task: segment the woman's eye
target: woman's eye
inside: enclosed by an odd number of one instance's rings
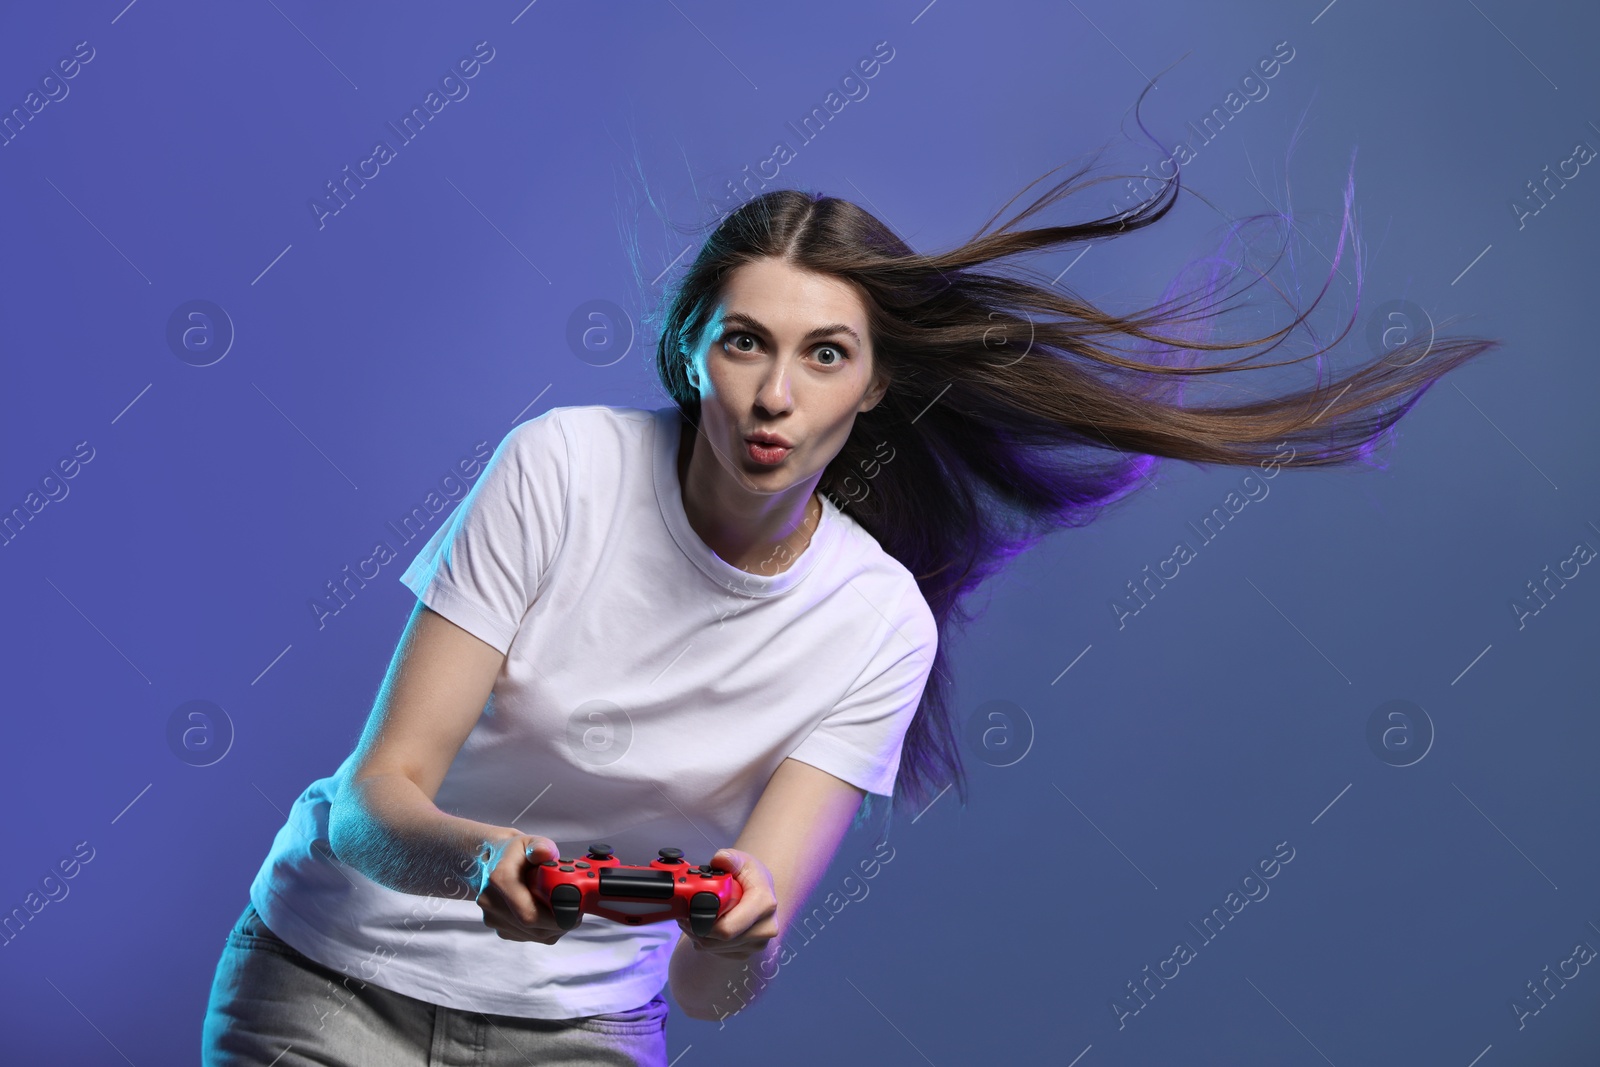
[[[746,354],[753,353],[759,349],[759,340],[751,334],[739,331],[729,331],[723,335],[721,342],[726,349]],[[835,366],[847,359],[849,355],[836,345],[826,344],[817,349],[822,366]]]

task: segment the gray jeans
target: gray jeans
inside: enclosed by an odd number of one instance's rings
[[[665,1024],[670,1009],[660,994],[636,1010],[560,1020],[533,1019],[453,1009],[358,981],[345,983],[345,976],[306,957],[271,932],[249,904],[228,936],[214,979],[202,1035],[202,1063],[207,1067],[304,1067],[333,1064],[384,1067],[522,1067],[526,1065],[622,1065],[626,1067],[667,1067]]]

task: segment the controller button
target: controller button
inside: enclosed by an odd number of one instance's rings
[[[550,893],[550,907],[559,926],[565,930],[571,930],[581,919],[581,891],[571,885],[558,885]]]
[[[586,868],[591,867],[589,863],[583,860],[578,860],[574,862],[574,866],[581,868]]]
[[[570,865],[563,865],[559,867],[559,871],[566,873],[571,873],[574,871],[574,867]]]
[[[663,862],[670,863],[675,863],[682,862],[683,851],[680,849],[668,847],[658,849],[658,855]]]
[[[542,866],[557,866],[557,860],[546,860],[541,863]]]
[[[708,936],[719,915],[721,903],[716,894],[704,891],[694,894],[690,904],[690,926],[695,935],[703,938]]]

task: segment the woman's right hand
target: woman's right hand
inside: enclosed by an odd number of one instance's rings
[[[532,893],[533,869],[545,860],[561,858],[555,842],[546,837],[519,833],[485,847],[489,854],[479,863],[490,872],[477,901],[484,914],[484,924],[496,930],[501,939],[555,944],[567,931],[558,926],[552,911]]]

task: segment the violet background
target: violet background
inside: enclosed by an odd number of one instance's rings
[[[1490,0],[1377,7],[1355,3],[810,3],[781,10],[730,3],[320,6],[297,0],[231,5],[112,1],[0,13],[0,111],[10,112],[83,39],[95,55],[0,153],[6,224],[0,252],[0,511],[10,512],[82,440],[95,455],[0,552],[7,599],[1,910],[10,911],[82,840],[95,855],[0,953],[0,1028],[8,1062],[165,1063],[192,1061],[221,944],[292,799],[351,749],[413,600],[397,579],[418,540],[320,627],[310,604],[474,448],[555,404],[662,405],[643,313],[695,240],[640,212],[634,161],[675,222],[707,222],[780,138],[797,151],[775,181],[857,200],[925,251],[959,243],[1025,182],[1106,142],[1125,173],[1157,160],[1128,111],[1150,75],[1144,123],[1170,146],[1283,40],[1295,55],[1183,171],[1191,195],[1152,230],[1044,260],[1080,293],[1123,312],[1146,304],[1236,216],[1293,203],[1303,234],[1292,264],[1304,299],[1323,281],[1352,148],[1366,272],[1349,356],[1364,359],[1373,309],[1397,299],[1506,345],[1443,381],[1403,421],[1385,469],[1284,472],[1122,629],[1110,606],[1247,473],[1170,464],[1136,503],[1018,558],[953,656],[962,714],[1002,700],[1016,708],[999,748],[968,750],[973,793],[851,834],[813,904],[888,836],[895,858],[781,970],[763,1000],[720,1027],[673,1013],[667,1037],[681,1067],[758,1052],[767,1063],[1025,1063],[1591,1064],[1600,1059],[1600,979],[1588,965],[1520,1028],[1511,1002],[1583,942],[1600,947],[1594,577],[1587,566],[1520,628],[1511,604],[1583,543],[1600,549],[1591,312],[1599,180],[1587,166],[1521,227],[1511,203],[1583,141],[1599,147],[1594,11]],[[321,229],[309,203],[482,40],[495,58]],[[236,334],[225,358],[195,367],[167,343],[169,319],[191,299],[219,305]],[[223,708],[234,736],[222,760],[196,768],[169,747],[168,721],[191,699]],[[1368,742],[1369,722],[1392,699],[1425,708],[1432,735],[1422,760],[1397,768]],[[1190,929],[1282,841],[1295,855],[1211,944]],[[881,42],[894,54],[809,144],[790,129]],[[568,330],[595,300],[612,302],[637,333],[631,350],[572,348]],[[1121,1027],[1111,1004],[1185,938],[1197,956]],[[1048,217],[1106,214],[1111,186]],[[1323,324],[1355,309],[1351,286],[1337,278]],[[645,286],[637,286],[620,233],[637,232]]]

